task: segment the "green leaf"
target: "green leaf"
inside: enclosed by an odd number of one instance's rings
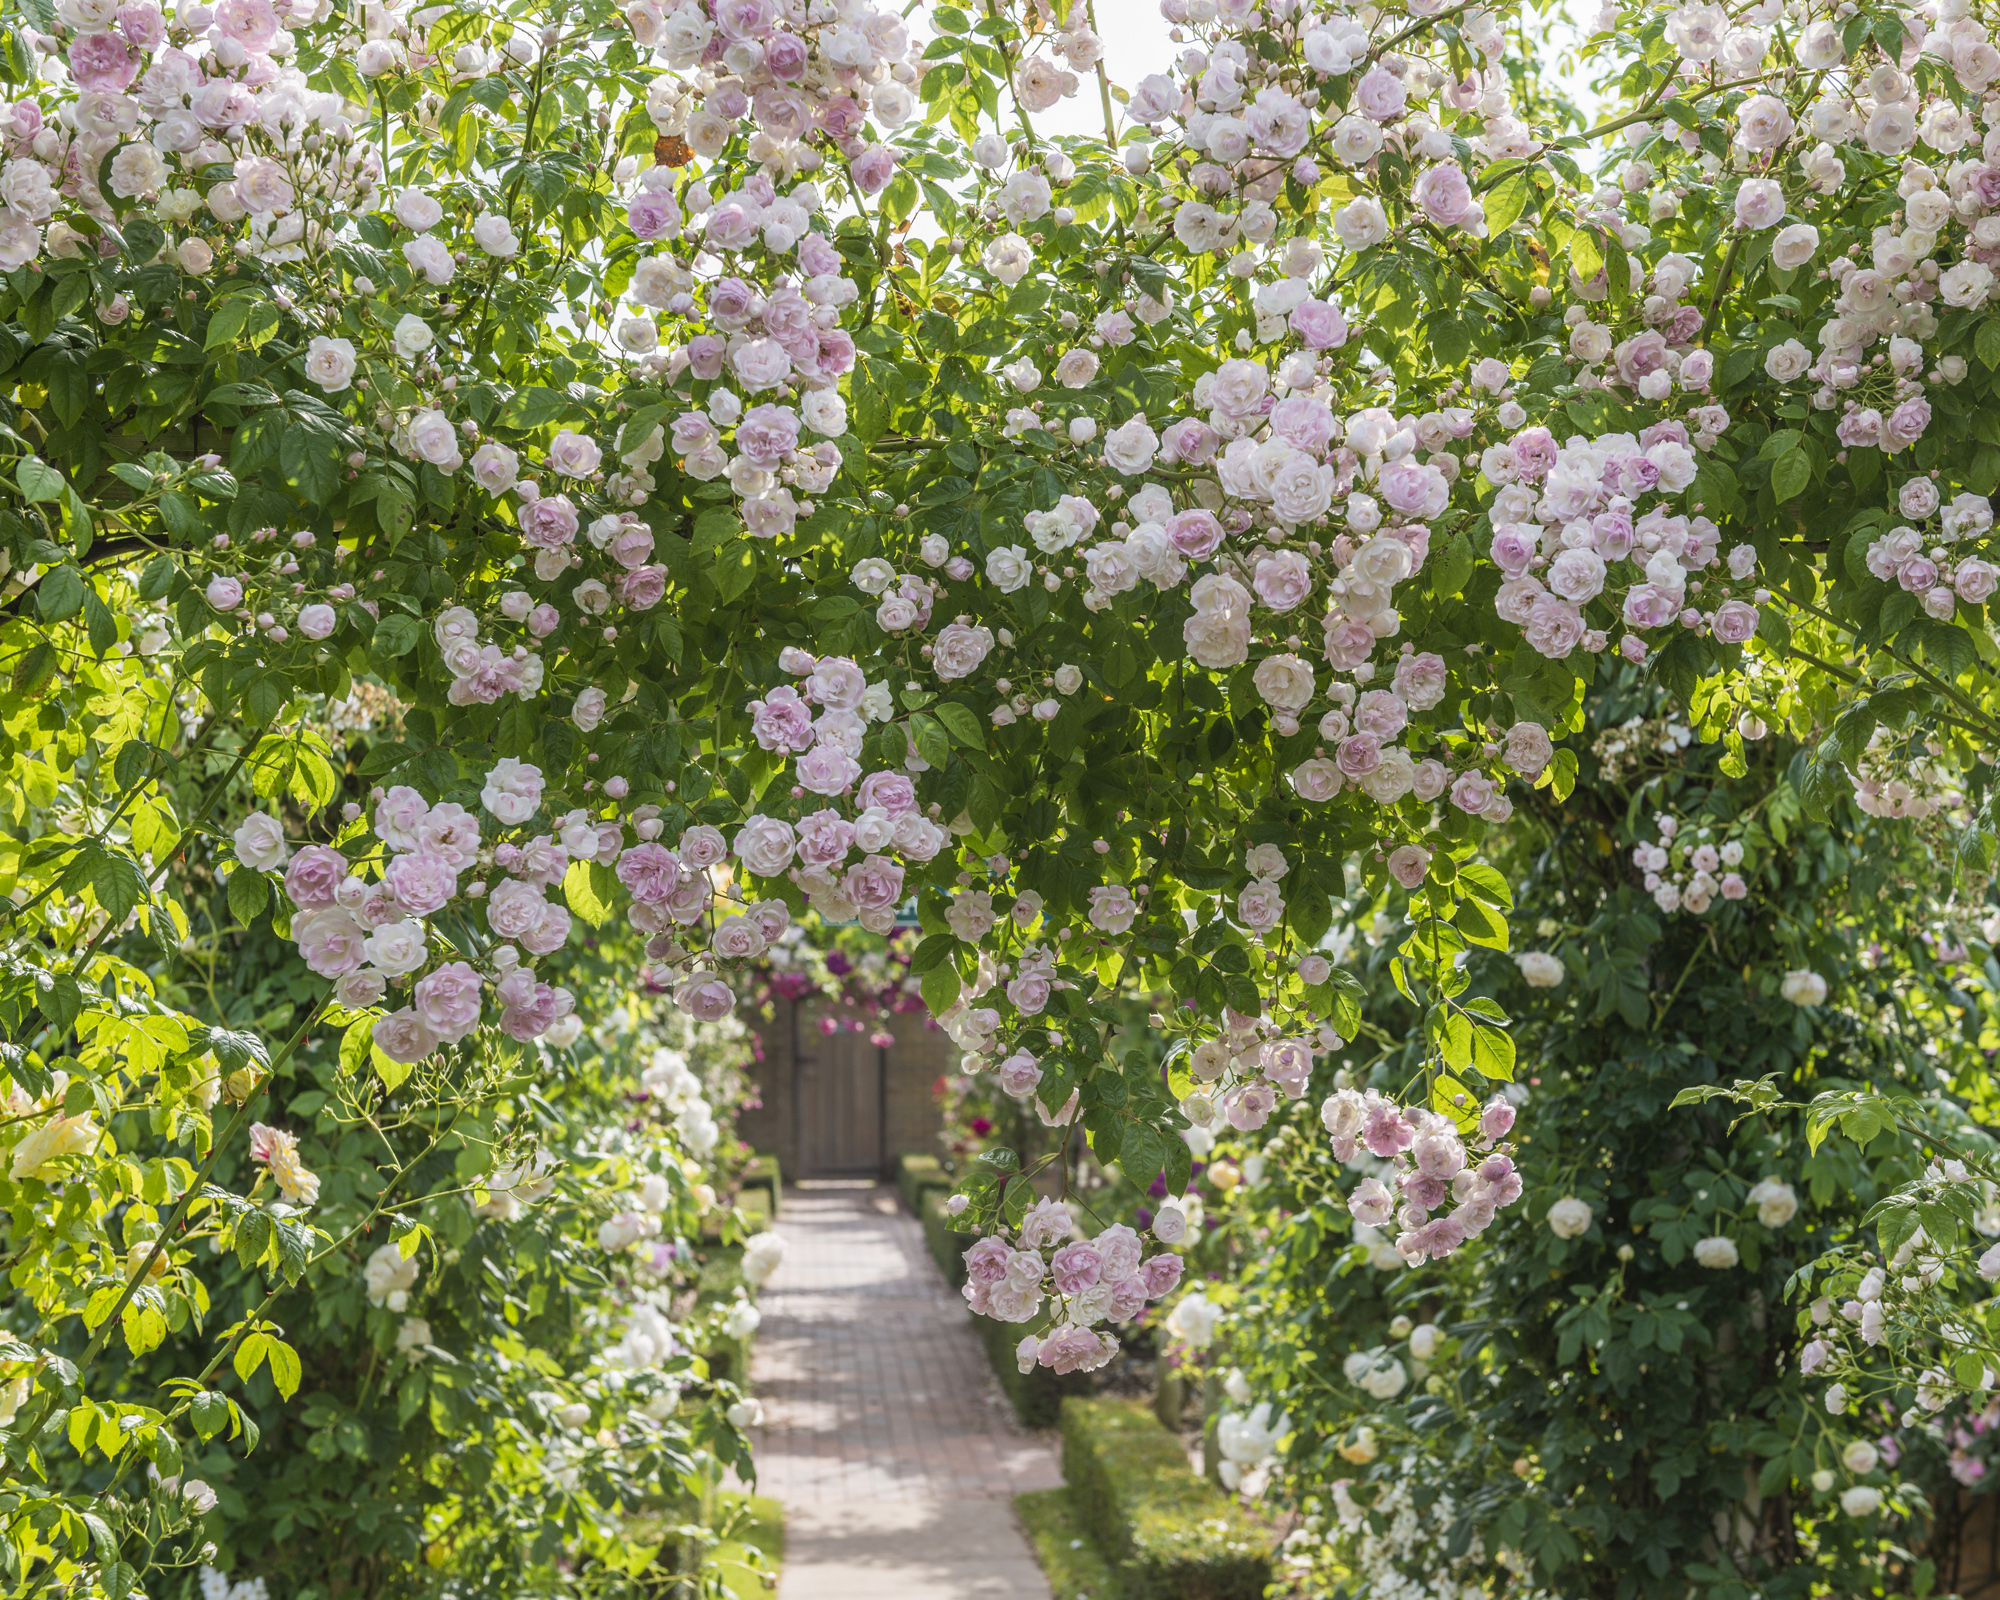
[[[66,621],[74,616],[82,609],[87,591],[85,581],[80,571],[74,565],[62,564],[47,570],[37,586],[37,607],[43,619],[51,623]]]
[[[1534,194],[1534,185],[1525,170],[1519,170],[1505,177],[1482,197],[1482,206],[1490,237],[1497,237],[1513,224],[1527,207]]]
[[[230,1410],[227,1397],[218,1391],[203,1391],[194,1398],[190,1410],[190,1416],[197,1433],[205,1440],[216,1437],[229,1423]]]
[[[25,500],[31,503],[49,502],[58,499],[66,486],[60,473],[36,457],[28,455],[17,464],[14,476]]]
[[[236,295],[226,299],[213,311],[204,340],[204,351],[244,344],[259,347],[278,331],[281,320],[279,310],[272,302],[256,295]]]
[[[985,746],[982,727],[978,716],[970,707],[954,702],[942,702],[931,709],[951,736],[952,741],[959,745],[983,750]]]
[[[1990,370],[2000,367],[2000,317],[1989,316],[1980,325],[1974,341],[1974,348],[1977,359]]]
[[[393,659],[406,654],[415,647],[421,636],[420,625],[416,619],[400,612],[391,611],[376,624],[370,653],[383,658]]]
[[[940,721],[930,713],[916,713],[909,720],[910,733],[919,755],[934,768],[942,768],[949,762],[950,742]]]
[[[1488,1078],[1511,1082],[1514,1078],[1516,1059],[1516,1047],[1510,1035],[1498,1028],[1477,1027],[1474,1036],[1473,1064],[1478,1071]]]
[[[942,962],[921,976],[921,990],[926,1004],[934,1015],[941,1014],[958,998],[962,987],[962,981],[954,965],[949,962]]]
[[[1505,951],[1509,946],[1508,928],[1504,919],[1479,899],[1467,899],[1459,902],[1455,924],[1466,939],[1474,944]]]
[[[1474,553],[1469,539],[1462,530],[1452,536],[1431,576],[1432,593],[1440,599],[1454,598],[1462,592],[1474,569]]]
[[[600,893],[600,888],[593,876],[593,863],[577,859],[569,865],[562,881],[564,897],[571,911],[593,928],[603,927],[610,919],[613,910],[607,897]]]
[[[709,573],[719,595],[725,603],[734,601],[749,591],[757,576],[756,544],[747,538],[736,545],[719,553]]]
[[[1605,258],[1600,239],[1592,228],[1585,226],[1577,228],[1570,240],[1569,253],[1572,267],[1580,281],[1587,284],[1605,267]]]
[[[338,436],[318,428],[309,428],[295,424],[285,430],[280,440],[279,460],[285,481],[309,505],[322,507],[331,502],[339,485],[341,465]]]
[[[240,867],[229,878],[227,896],[230,912],[239,922],[247,927],[264,908],[269,898],[269,884],[262,873],[246,867]]]
[[[232,1359],[232,1365],[239,1378],[246,1382],[263,1363],[270,1340],[264,1333],[250,1333],[241,1341]],[[268,1230],[268,1219],[262,1212],[250,1212],[238,1222],[238,1236],[240,1242],[245,1225],[260,1219]]]
[[[283,1398],[289,1399],[299,1390],[302,1374],[301,1361],[295,1350],[281,1340],[270,1338],[267,1345],[267,1358],[274,1384]]]
[[[1800,448],[1782,453],[1776,460],[1772,468],[1771,480],[1773,492],[1780,503],[1791,500],[1803,492],[1812,480],[1812,462],[1809,453]]]
[[[144,883],[136,864],[124,854],[107,853],[100,862],[91,880],[95,896],[114,927],[122,923],[137,905],[144,893]]]
[[[893,406],[901,397],[903,386],[902,375],[893,362],[864,354],[858,357],[857,364],[850,378],[850,400],[853,408],[851,426],[854,435],[866,443],[872,443],[886,431]]]

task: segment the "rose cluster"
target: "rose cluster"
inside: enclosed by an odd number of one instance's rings
[[[1450,1117],[1420,1108],[1401,1108],[1378,1092],[1342,1088],[1325,1100],[1320,1113],[1337,1159],[1347,1162],[1367,1155],[1391,1163],[1389,1178],[1365,1177],[1348,1200],[1355,1222],[1371,1228],[1401,1227],[1393,1245],[1410,1265],[1443,1257],[1486,1229],[1497,1209],[1519,1199],[1524,1185],[1511,1157],[1497,1147],[1515,1124],[1515,1107],[1503,1094],[1492,1097],[1472,1125],[1473,1151],[1490,1151],[1474,1165],[1459,1125]],[[1434,1217],[1450,1200],[1452,1209]]]
[[[1039,1317],[1046,1301],[1054,1325],[1046,1335],[1024,1337],[1016,1353],[1024,1373],[1038,1363],[1060,1373],[1094,1370],[1109,1361],[1119,1348],[1115,1336],[1094,1331],[1101,1323],[1125,1323],[1178,1286],[1185,1265],[1182,1256],[1167,1250],[1145,1258],[1141,1237],[1124,1224],[1114,1224],[1090,1239],[1078,1238],[1075,1221],[1062,1201],[1042,1198],[1027,1210],[1012,1244],[998,1235],[982,1238],[965,1252],[968,1280],[962,1292],[972,1310],[1005,1322],[1025,1323]]]

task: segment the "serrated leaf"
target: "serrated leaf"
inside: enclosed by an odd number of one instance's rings
[[[934,714],[943,725],[955,743],[961,746],[984,749],[983,732],[978,715],[969,707],[955,702],[941,702],[933,708]]]
[[[934,768],[943,768],[950,759],[950,742],[941,723],[930,713],[917,713],[909,719],[909,730],[919,756]]]
[[[571,911],[593,928],[602,927],[609,921],[613,910],[609,901],[600,894],[598,885],[593,881],[592,863],[577,859],[566,870],[562,883],[564,897]]]
[[[269,898],[269,885],[263,873],[240,866],[230,877],[227,890],[227,898],[231,913],[240,924],[248,926],[264,908]]]
[[[289,1399],[299,1390],[302,1374],[300,1358],[292,1347],[274,1337],[267,1342],[266,1354],[274,1384],[283,1398]]]
[[[66,486],[62,475],[55,469],[34,456],[23,457],[15,469],[14,478],[25,500],[30,504],[58,500]]]
[[[1803,450],[1793,450],[1780,455],[1773,464],[1771,478],[1773,492],[1780,503],[1794,499],[1806,489],[1812,478],[1812,463],[1809,453]]]

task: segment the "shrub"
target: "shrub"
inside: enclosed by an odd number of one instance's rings
[[[897,1184],[904,1200],[913,1213],[921,1214],[922,1203],[927,1194],[934,1191],[950,1191],[952,1180],[937,1157],[919,1154],[905,1154],[897,1159]]]
[[[1017,1495],[1013,1504],[1056,1600],[1116,1600],[1115,1580],[1103,1556],[1079,1521],[1068,1489],[1053,1489]]]
[[[781,1187],[782,1183],[779,1159],[775,1154],[759,1153],[744,1169],[740,1179],[739,1202],[746,1210],[751,1208],[753,1195],[764,1197],[767,1218],[774,1221],[780,1216]]]
[[[1190,1471],[1181,1446],[1142,1402],[1071,1398],[1061,1408],[1063,1466],[1077,1520],[1099,1546],[1117,1576],[1123,1600],[1260,1600],[1271,1577],[1271,1537],[1229,1498]]]
[[[928,1247],[950,1286],[955,1289],[962,1287],[966,1280],[966,1271],[962,1255],[977,1241],[978,1234],[958,1232],[943,1209],[945,1195],[940,1190],[929,1190],[922,1198],[918,1211]]]
[[[1028,1329],[1026,1325],[1006,1323],[973,1313],[972,1320],[1001,1387],[1024,1427],[1047,1428],[1057,1425],[1065,1397],[1091,1394],[1094,1384],[1089,1374],[1079,1372],[1061,1376],[1039,1365],[1026,1374],[1020,1372],[1014,1350]]]

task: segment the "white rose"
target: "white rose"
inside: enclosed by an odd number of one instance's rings
[[[347,339],[316,336],[309,343],[307,354],[307,376],[327,393],[337,393],[348,388],[356,368],[356,355],[352,343]]]
[[[1808,370],[1812,362],[1811,352],[1796,339],[1788,339],[1766,352],[1765,371],[1775,382],[1786,383],[1794,381]]]
[[[1692,1253],[1697,1264],[1710,1270],[1725,1270],[1737,1266],[1740,1258],[1737,1246],[1733,1240],[1725,1236],[1714,1236],[1697,1241]]]
[[[847,406],[837,391],[826,389],[811,391],[804,395],[800,403],[801,415],[806,428],[824,437],[840,437],[846,433],[848,425]]]
[[[1557,1201],[1550,1207],[1547,1217],[1549,1227],[1559,1238],[1568,1239],[1580,1236],[1589,1228],[1593,1219],[1591,1207],[1583,1201],[1574,1197],[1565,1197]]]
[[[1156,460],[1160,440],[1143,417],[1136,417],[1105,435],[1104,458],[1106,464],[1125,476],[1135,476],[1148,470]]]
[[[1312,666],[1296,654],[1282,653],[1273,655],[1260,662],[1253,675],[1253,683],[1265,703],[1280,711],[1297,713],[1311,701],[1316,686]]]
[[[1350,250],[1358,250],[1381,242],[1389,235],[1386,215],[1380,203],[1372,197],[1363,196],[1337,210],[1334,217],[1335,231]]]
[[[1775,1178],[1764,1178],[1748,1192],[1748,1201],[1757,1207],[1758,1221],[1764,1226],[1775,1229],[1783,1226],[1795,1216],[1799,1208],[1796,1194],[1791,1186]]]
[[[420,920],[405,920],[387,924],[372,931],[363,943],[363,955],[375,969],[391,977],[406,975],[423,966],[427,957],[426,928]]]
[[[1826,979],[1813,971],[1805,969],[1794,969],[1787,972],[1781,982],[1780,991],[1783,998],[1799,1006],[1815,1006],[1824,1002],[1829,991]]]
[[[1818,248],[1820,240],[1817,228],[1810,224],[1802,223],[1785,227],[1774,238],[1772,249],[1772,261],[1782,270],[1792,270],[1802,266],[1812,259]]]
[[[1026,586],[1032,575],[1032,565],[1024,547],[1017,545],[997,547],[988,554],[985,569],[987,580],[1004,593],[1013,593]]]
[[[1564,981],[1566,970],[1560,958],[1545,952],[1521,952],[1515,959],[1525,982],[1535,988],[1554,988]]]
[[[392,341],[398,354],[407,360],[412,360],[432,346],[435,337],[433,331],[423,319],[412,313],[406,313],[398,320],[392,332]]]
[[[281,823],[267,814],[259,812],[250,814],[234,831],[233,838],[237,859],[242,865],[259,871],[272,870],[284,864],[290,855]]]
[[[519,240],[509,220],[505,216],[489,213],[477,218],[472,229],[473,241],[488,255],[502,259],[509,258],[519,252]]]
[[[1018,283],[1033,264],[1033,255],[1027,241],[1019,235],[1009,232],[998,237],[988,244],[981,256],[982,264],[987,271],[1004,283],[1011,285]]]

